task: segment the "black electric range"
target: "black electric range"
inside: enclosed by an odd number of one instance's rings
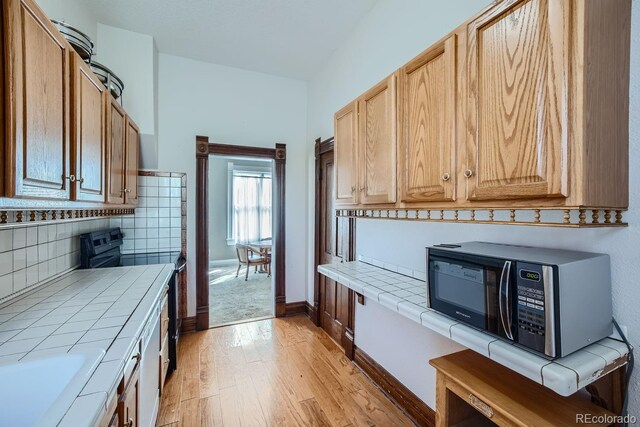
[[[140,253],[121,253],[123,234],[118,227],[113,229],[87,233],[80,236],[81,244],[81,269],[103,268],[112,267],[163,264],[173,263],[175,265],[174,272],[169,282],[168,301],[169,329],[169,360],[168,373],[173,372],[177,367],[177,345],[179,337],[180,321],[178,316],[179,296],[177,289],[177,277],[185,268],[187,262],[180,251],[171,251]]]

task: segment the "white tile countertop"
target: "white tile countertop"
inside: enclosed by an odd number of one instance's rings
[[[464,346],[477,352],[550,389],[563,396],[568,396],[628,362],[628,349],[624,343],[614,339],[606,338],[568,356],[551,361],[524,350],[508,342],[499,339],[470,327],[428,308],[426,301],[427,293],[425,281],[418,278],[408,276],[360,261],[318,266],[318,272],[365,296],[365,298],[378,303]]]
[[[174,269],[174,264],[163,264],[128,267],[119,267],[94,270],[76,270],[48,284],[43,285],[33,292],[16,298],[0,306],[0,363],[38,358],[44,355],[76,352],[88,349],[98,349],[104,352],[102,359],[82,390],[58,426],[95,426],[106,414],[106,403],[111,401],[123,372],[127,356],[133,349],[140,337],[143,327],[162,296]]]

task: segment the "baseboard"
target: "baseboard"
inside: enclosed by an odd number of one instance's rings
[[[238,265],[238,261],[237,257],[232,259],[218,260],[210,260],[209,262],[209,266],[212,267],[218,267],[227,266]]]
[[[419,426],[424,426],[435,427],[435,411],[426,404],[411,391],[367,354],[359,348],[355,347],[354,352],[354,362],[379,388]]]
[[[285,316],[292,316],[302,314],[304,314],[310,317],[313,311],[313,307],[306,301],[300,301],[298,302],[286,303],[285,310]]]
[[[196,317],[194,316],[190,316],[192,317],[187,317],[182,319],[180,329],[180,333],[183,334],[193,333],[196,332]]]

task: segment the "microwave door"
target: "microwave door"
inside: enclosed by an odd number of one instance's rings
[[[429,293],[430,307],[472,326],[506,338],[505,334],[500,322],[500,305],[499,292],[502,263],[496,260],[480,259],[475,259],[468,257],[464,260],[444,256],[430,255],[428,271],[429,277]]]
[[[500,320],[500,326],[505,337],[512,341],[514,340],[513,333],[513,326],[512,300],[514,293],[512,289],[511,277],[512,261],[505,261],[500,275],[498,293],[498,312]]]

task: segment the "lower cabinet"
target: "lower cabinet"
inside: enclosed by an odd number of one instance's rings
[[[117,396],[112,402],[117,399],[117,405],[108,405],[108,414],[99,426],[117,427],[147,427],[155,425],[159,403],[159,397],[162,391],[168,370],[169,361],[168,352],[169,343],[168,336],[168,298],[166,293],[170,287],[167,286],[161,303],[156,305],[152,315],[144,327],[142,335],[131,354],[127,357],[122,378],[117,389]]]
[[[124,427],[138,427],[139,411],[138,405],[139,399],[139,368],[136,366],[135,370],[129,381],[125,386],[124,391],[121,395],[118,404],[116,416],[119,420],[119,426]]]

